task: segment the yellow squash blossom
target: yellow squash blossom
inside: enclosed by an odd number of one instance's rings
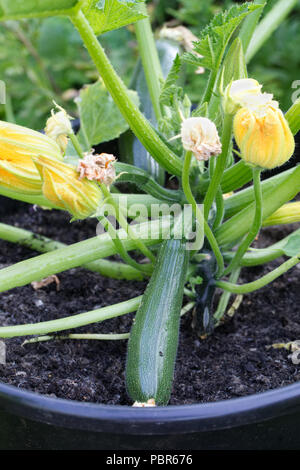
[[[237,145],[239,146],[243,160],[250,165],[268,169],[272,169],[283,164],[288,161],[293,154],[295,149],[295,143],[293,135],[285,118],[282,112],[278,107],[278,103],[274,101],[270,104],[260,104],[259,99],[255,99],[251,106],[241,108],[234,117],[234,133]]]
[[[10,189],[16,192],[20,192],[28,194],[40,194],[42,184],[40,176],[38,171],[32,160],[32,157],[40,155],[50,156],[54,159],[61,160],[62,156],[58,145],[50,138],[40,133],[24,127],[6,122],[0,121],[0,185]]]
[[[265,219],[262,226],[269,226],[286,224],[300,222],[300,202],[290,202],[292,203],[285,204],[266,219]]]
[[[56,206],[66,210],[72,214],[75,219],[83,219],[95,214],[102,200],[102,193],[98,185],[94,182],[86,179],[80,180],[80,175],[72,166],[44,156],[41,156],[32,158],[41,176],[43,184],[42,188],[44,196]]]
[[[59,146],[63,154],[65,153],[68,143],[68,136],[73,133],[71,122],[71,118],[66,112],[63,108],[54,103],[59,110],[60,111],[56,112],[52,109],[51,116],[47,121],[45,129],[45,134],[56,142]]]

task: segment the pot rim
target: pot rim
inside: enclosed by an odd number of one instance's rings
[[[146,435],[159,434],[181,434],[221,430],[260,422],[295,413],[300,411],[300,382],[272,390],[243,397],[207,403],[150,408],[135,408],[128,406],[87,403],[58,398],[53,398],[5,384],[0,381],[0,408],[12,414],[51,425],[94,432],[102,432],[116,434]]]

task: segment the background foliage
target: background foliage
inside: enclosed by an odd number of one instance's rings
[[[0,105],[0,119],[5,119],[37,129],[43,128],[53,99],[67,108],[71,114],[76,115],[77,109],[74,101],[83,85],[95,82],[98,76],[92,65],[77,33],[71,23],[66,18],[48,18],[43,20],[24,20],[20,22],[9,21],[0,25],[0,79],[6,82],[8,98],[6,106]],[[292,84],[295,80],[300,80],[300,57],[296,46],[300,41],[300,4],[259,52],[249,66],[249,74],[264,84],[267,90],[273,92],[284,110],[291,106]],[[172,26],[182,24],[188,27],[197,36],[212,17],[219,11],[239,2],[206,0],[148,0],[154,28],[157,32],[166,22]],[[129,86],[137,58],[137,49],[133,27],[129,27],[102,34],[101,40],[114,65]],[[192,102],[197,103],[207,78],[206,74],[195,75],[195,67],[187,65],[185,70],[187,86],[186,91]],[[272,7],[276,0],[268,0],[265,13]]]

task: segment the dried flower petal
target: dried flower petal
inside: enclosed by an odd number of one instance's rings
[[[115,181],[116,177],[116,172],[113,164],[117,159],[111,154],[104,153],[97,155],[92,154],[94,153],[87,153],[84,158],[78,164],[77,170],[80,175],[80,179],[85,178],[92,181],[98,181],[105,184],[105,185],[109,186]]]
[[[199,161],[204,160],[210,159],[208,158],[221,154],[222,148],[218,132],[214,123],[208,119],[203,117],[192,117],[183,121],[181,129],[181,136],[184,149],[192,152]]]

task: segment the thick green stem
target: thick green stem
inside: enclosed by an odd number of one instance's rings
[[[0,327],[0,338],[11,338],[19,336],[36,335],[42,335],[62,330],[71,329],[106,320],[130,313],[136,311],[139,307],[142,297],[141,295],[132,299],[106,307],[60,319],[49,321],[32,324],[18,325],[12,326]]]
[[[54,208],[55,208],[51,202],[43,196],[41,195],[33,195],[23,194],[4,187],[0,185],[0,195],[3,196],[16,200],[34,205],[36,205],[53,209]]]
[[[165,201],[171,203],[176,202],[180,203],[183,202],[183,194],[181,190],[174,190],[168,189],[163,187],[154,180],[147,171],[132,165],[120,162],[116,162],[115,167],[117,174],[117,178],[116,183],[129,182],[134,184],[139,187],[143,191],[149,194],[145,197],[151,196],[158,199],[156,203],[158,203],[161,201]]]
[[[113,242],[108,234],[101,235],[54,251],[53,252],[40,255],[31,259],[20,262],[6,268],[0,270],[0,292],[2,292],[16,287],[23,286],[33,281],[37,281],[66,270],[85,265],[90,262],[116,254],[117,251]],[[145,244],[149,246],[158,243],[169,235],[172,222],[170,216],[159,220],[145,223],[133,226],[133,230],[137,230],[136,235],[142,238]],[[126,239],[126,233],[123,229],[118,231],[119,236],[127,250],[131,250],[136,248],[135,240]]]
[[[244,294],[253,292],[267,285],[272,282],[293,267],[299,263],[300,259],[300,254],[291,258],[277,268],[261,278],[255,281],[241,285],[233,284],[229,282],[221,281],[216,281],[216,286],[224,290],[237,294]]]
[[[204,201],[204,216],[207,221],[209,214],[212,204],[215,199],[218,190],[220,185],[225,168],[226,168],[229,151],[232,138],[232,127],[233,119],[231,115],[225,114],[223,127],[222,138],[222,153],[217,157],[217,162],[214,171],[213,176],[210,182]]]
[[[160,93],[160,81],[163,77],[160,62],[154,38],[149,17],[148,17],[135,23],[135,28],[138,45],[146,79],[148,88],[156,118],[158,121],[162,115],[159,101]],[[146,6],[144,5],[143,7],[146,14]]]
[[[123,82],[117,74],[111,64],[84,14],[80,11],[71,18],[75,26],[78,30],[107,88],[118,107],[134,133],[144,146],[159,164],[172,174],[180,175],[182,168],[182,162],[174,153],[160,138],[157,133],[128,95],[128,91]]]
[[[58,249],[68,247],[65,244],[31,232],[29,231],[12,226],[0,223],[0,239],[25,246],[33,250],[44,253],[50,252]],[[82,267],[98,273],[104,276],[116,279],[139,280],[144,279],[144,274],[132,267],[118,262],[110,261],[101,259],[94,261],[82,266]]]
[[[190,163],[191,165],[192,152],[186,152],[183,170],[182,177],[182,188],[188,201],[191,205],[198,224],[200,227],[204,227],[204,232],[215,256],[218,266],[218,275],[222,272],[224,268],[224,264],[223,257],[215,238],[213,233],[210,228],[195,200],[190,186],[189,175]]]
[[[255,197],[255,213],[254,218],[251,229],[246,237],[242,242],[238,248],[236,254],[223,274],[224,276],[237,268],[240,264],[242,258],[257,235],[262,225],[262,214],[263,210],[262,199],[262,193],[260,177],[261,173],[261,168],[254,168],[253,171],[254,193]]]

